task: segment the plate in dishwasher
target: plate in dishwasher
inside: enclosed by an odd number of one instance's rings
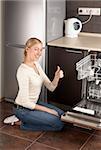
[[[89,120],[89,118],[87,119],[85,115],[85,119],[83,116],[83,118],[70,115],[70,114],[67,113],[69,112],[65,113],[65,114],[61,116],[61,120],[65,122],[76,124],[84,128],[90,128],[94,129],[101,130],[101,121],[100,123],[97,119],[96,121],[96,117],[95,120]]]

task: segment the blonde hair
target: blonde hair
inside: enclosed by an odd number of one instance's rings
[[[41,43],[42,45],[42,41],[36,38],[32,38],[28,39],[25,45],[24,55],[26,56],[27,54],[27,50],[26,52],[27,48],[30,48],[36,44]]]

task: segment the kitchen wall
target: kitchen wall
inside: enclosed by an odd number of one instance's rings
[[[93,7],[97,8],[101,8],[101,0],[67,0],[67,4],[66,5],[67,7],[66,18],[75,17],[76,17],[82,21],[83,22],[88,19],[89,16],[78,16],[77,11],[79,7],[90,7],[95,8]],[[93,32],[100,33],[101,33],[101,16],[93,16],[91,20],[86,24],[83,25],[82,31],[85,32],[90,32],[95,33]]]
[[[1,0],[0,2],[0,99],[1,97]]]
[[[3,56],[2,43],[2,16],[3,18],[2,13],[2,1],[0,1],[0,100],[1,102],[1,98],[5,95],[3,95],[3,62],[2,64],[3,60]]]

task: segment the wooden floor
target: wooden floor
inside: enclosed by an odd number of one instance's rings
[[[12,104],[4,101],[0,103],[0,150],[101,150],[101,131],[92,130],[84,129],[74,126],[71,125],[73,124],[66,124],[66,128],[63,131],[59,132],[39,132],[25,131],[20,129],[19,126],[15,125],[14,126],[8,125],[3,124],[3,119],[8,116],[11,115],[12,115]]]

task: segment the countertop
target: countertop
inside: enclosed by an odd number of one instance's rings
[[[80,33],[79,33],[78,37],[73,38],[67,37],[65,37],[65,36],[56,40],[54,40],[50,42],[48,42],[48,45],[53,46],[68,48],[78,49],[90,51],[101,51],[101,34],[95,33],[82,32]]]

